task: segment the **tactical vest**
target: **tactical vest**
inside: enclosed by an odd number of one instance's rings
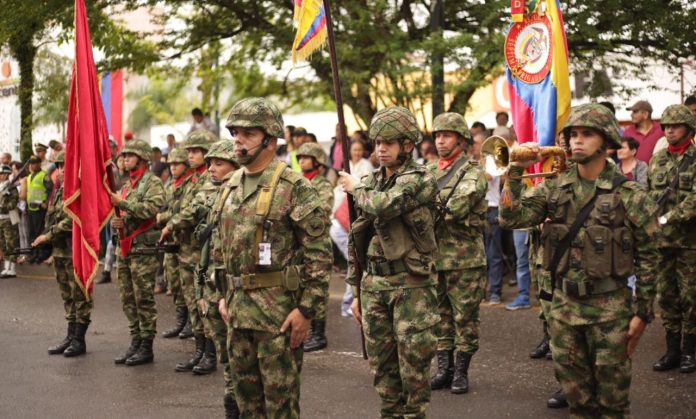
[[[657,164],[652,166],[652,172],[650,176],[651,182],[651,189],[650,194],[653,199],[657,199],[669,185],[672,180],[677,173],[681,160],[673,162],[666,150],[653,157],[657,160]],[[694,179],[696,176],[696,163],[692,163],[686,170],[678,174],[679,177],[676,191],[670,192],[667,198],[667,202],[662,211],[662,215],[673,208],[677,203],[681,202],[693,193]],[[692,145],[687,151],[687,153],[696,153]]]
[[[44,202],[48,199],[48,195],[47,190],[44,184],[44,179],[47,172],[41,171],[31,176],[30,174],[27,185],[27,197],[28,209],[31,211],[38,211],[40,208],[40,204]]]
[[[617,190],[597,197],[590,215],[572,242],[569,250],[561,259],[557,267],[551,267],[551,263],[555,249],[568,232],[577,215],[573,199],[572,185],[565,185],[552,191],[549,198],[547,220],[544,225],[541,237],[543,248],[542,268],[550,271],[555,268],[559,279],[571,269],[575,271],[582,271],[591,279],[603,279],[611,277],[624,280],[634,272],[633,237],[630,229],[625,226],[626,212],[621,200],[621,195]]]

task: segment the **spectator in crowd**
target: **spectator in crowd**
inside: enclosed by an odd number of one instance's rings
[[[685,100],[684,104],[689,108],[692,113],[696,116],[696,96],[692,95],[689,95]]]
[[[20,222],[19,229],[20,247],[29,247],[30,243],[28,240],[28,230],[27,207],[26,196],[27,198],[27,173],[26,169],[22,163],[18,161],[12,161],[11,164],[12,170],[11,179],[19,179],[17,186],[19,193],[19,198],[18,209],[20,212]],[[22,257],[17,259],[19,263],[26,258]]]
[[[43,231],[45,215],[48,205],[48,201],[54,186],[48,174],[41,168],[42,160],[37,156],[32,156],[29,160],[29,167],[30,173],[27,182],[27,194],[28,224],[29,229],[28,234],[28,243],[32,243]],[[29,262],[32,263],[36,261],[37,254],[32,254],[29,258]]]
[[[622,147],[617,152],[619,160],[619,167],[624,176],[639,183],[645,187],[648,187],[648,164],[636,158],[637,151],[640,145],[633,137],[622,137]]]
[[[308,133],[309,140],[306,142],[318,143],[318,141],[316,135],[312,133]]]
[[[658,122],[651,119],[653,109],[650,103],[644,100],[639,100],[633,105],[627,108],[631,113],[631,120],[633,125],[628,128],[624,131],[624,135],[636,139],[640,145],[636,157],[639,160],[649,163],[657,142],[664,134]]]
[[[295,126],[291,125],[286,125],[284,128],[283,144],[281,144],[281,139],[279,139],[278,146],[276,151],[276,155],[280,158],[279,159],[287,162],[288,157],[288,153],[292,150],[292,137],[295,130]]]
[[[169,178],[169,173],[168,166],[162,159],[162,150],[158,147],[153,147],[152,149],[150,170],[154,175],[158,177],[164,182]]]
[[[217,135],[218,133],[218,127],[204,114],[200,108],[194,108],[191,113],[193,120],[189,133],[198,130],[202,129],[207,130]]]
[[[50,173],[50,169],[52,164],[47,157],[47,152],[49,148],[48,146],[40,142],[35,145],[34,149],[35,153],[34,155],[40,159],[40,163],[41,169],[47,173]]]
[[[496,122],[497,126],[502,127],[507,127],[509,122],[509,116],[507,112],[498,112],[496,115]]]
[[[55,159],[55,157],[59,152],[64,150],[64,148],[63,143],[57,140],[54,139],[50,141],[48,145],[50,149],[49,153],[47,158],[49,162],[53,163]]]
[[[433,141],[430,137],[425,137],[418,146],[418,152],[419,156],[418,163],[423,164],[427,164],[431,162],[436,161],[439,159],[435,145]]]
[[[292,149],[288,156],[288,163],[295,172],[301,173],[301,169],[299,163],[296,153],[297,149],[303,144],[310,141],[311,139],[306,129],[302,127],[297,127],[294,131],[292,137]]]
[[[507,142],[509,148],[511,148],[517,145],[517,143],[511,132],[510,128],[503,126],[499,126],[495,128],[494,127],[492,135],[498,136],[502,138]]]
[[[163,156],[167,157],[171,151],[177,148],[176,140],[174,134],[170,133],[171,134],[167,134],[166,138],[167,146],[161,151]]]
[[[478,134],[483,134],[485,138],[488,134],[486,133],[488,132],[486,126],[482,122],[478,121],[477,121],[472,124],[470,131],[473,137],[474,136]]]
[[[0,164],[4,164],[8,165],[8,166],[12,164],[12,154],[8,153],[2,153],[2,155],[0,155]]]

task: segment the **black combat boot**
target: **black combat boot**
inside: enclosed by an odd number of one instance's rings
[[[189,316],[187,315],[186,323],[181,331],[177,336],[181,339],[187,339],[193,337],[194,335],[191,324]]]
[[[451,393],[456,394],[463,394],[468,392],[469,385],[468,380],[468,370],[472,356],[472,354],[458,351],[456,354],[456,360],[454,368],[454,374],[451,386]]]
[[[48,348],[48,354],[51,355],[58,354],[62,354],[67,348],[70,344],[73,336],[75,332],[76,323],[68,323],[67,334],[63,341],[58,344]]]
[[[153,362],[154,358],[153,349],[153,337],[148,339],[143,339],[139,348],[137,352],[126,360],[125,363],[128,366],[133,366],[145,364]]]
[[[432,378],[431,385],[431,389],[436,390],[450,388],[453,379],[454,371],[454,350],[443,350],[441,351],[437,351],[437,374]]]
[[[205,350],[203,356],[196,366],[194,366],[192,370],[194,374],[199,375],[206,375],[211,373],[216,370],[217,362],[217,358],[215,345],[213,340],[209,339],[206,339],[205,346]]]
[[[543,331],[544,335],[542,340],[535,349],[531,352],[529,356],[533,359],[537,359],[544,358],[546,354],[550,352],[550,336],[548,332],[548,325],[545,321],[543,324]]]
[[[664,356],[656,363],[652,366],[654,371],[665,371],[680,367],[681,349],[681,332],[667,332],[666,334],[666,342],[667,350]]]
[[[205,350],[206,339],[204,335],[195,335],[195,349],[192,358],[187,361],[177,364],[175,368],[176,372],[189,372],[200,362],[202,357]]]
[[[129,347],[126,351],[125,354],[115,358],[114,360],[115,364],[123,364],[131,357],[137,352],[140,347],[142,342],[140,338],[136,336],[134,336]]]
[[[164,338],[173,338],[178,336],[184,328],[187,322],[188,316],[188,311],[186,307],[176,307],[176,322],[174,327],[162,333]]]
[[[326,320],[312,320],[312,330],[310,335],[306,342],[304,343],[303,348],[304,352],[310,352],[317,351],[323,349],[327,347],[327,340],[325,334],[325,328]]]
[[[100,278],[97,282],[97,284],[111,283],[111,275],[110,271],[102,271],[101,277]]]
[[[556,392],[555,392],[547,402],[547,407],[552,409],[567,408],[569,405],[567,401],[566,397],[562,389],[560,389]]]
[[[226,394],[224,397],[225,419],[240,419],[240,411],[236,402],[232,395]]]
[[[683,343],[683,347],[681,356],[680,367],[680,373],[691,373],[696,371],[696,360],[695,356],[696,342],[696,335],[692,334],[684,334]]]
[[[85,335],[89,325],[85,324],[77,323],[73,337],[70,344],[62,354],[66,357],[72,357],[80,355],[86,353],[86,348]]]

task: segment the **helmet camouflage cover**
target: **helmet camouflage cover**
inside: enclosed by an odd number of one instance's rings
[[[434,134],[440,131],[452,131],[462,136],[468,143],[472,143],[472,137],[465,119],[462,115],[454,112],[448,112],[438,115],[433,121],[433,134]]]
[[[235,156],[234,147],[234,143],[229,140],[222,140],[213,144],[210,148],[205,156],[205,160],[210,160],[214,158],[220,159],[228,161],[232,163],[236,166],[240,166],[239,165],[236,160]]]
[[[176,148],[171,150],[167,158],[167,164],[177,163],[181,163],[188,164],[188,155],[185,149],[181,148]]]
[[[696,118],[686,105],[676,104],[667,107],[662,114],[660,122],[663,126],[670,124],[683,124],[688,126],[692,129],[696,130]]]
[[[313,157],[318,163],[322,165],[327,166],[327,157],[325,152],[323,148],[320,144],[316,143],[304,143],[298,150],[296,154],[298,158],[301,156],[306,156]]]
[[[199,148],[204,150],[207,152],[212,145],[214,143],[220,139],[216,135],[209,131],[204,129],[200,129],[192,132],[188,134],[184,142],[184,148],[186,149]]]
[[[369,131],[369,136],[371,141],[383,140],[388,141],[393,141],[398,140],[403,142],[408,141],[417,144],[421,141],[422,135],[420,131],[416,120],[414,116],[408,109],[398,106],[391,106],[377,112],[372,119]]]
[[[265,131],[267,135],[277,138],[284,138],[284,124],[281,112],[276,105],[264,98],[255,97],[240,100],[232,107],[225,126],[229,129],[236,127],[253,128],[259,128]]]
[[[603,105],[591,103],[578,106],[572,108],[569,116],[563,128],[564,134],[566,138],[570,138],[569,133],[571,127],[587,127],[595,129],[603,133],[607,141],[610,148],[621,148],[621,138],[617,121],[615,117],[609,109]]]
[[[59,151],[61,152],[57,153],[54,159],[54,163],[64,163],[65,159],[65,151]]]
[[[150,145],[143,140],[137,139],[132,139],[134,140],[127,141],[121,151],[121,154],[134,154],[142,159],[147,161],[151,161],[151,157],[152,149]]]

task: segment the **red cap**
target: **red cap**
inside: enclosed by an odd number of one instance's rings
[[[129,140],[133,139],[134,135],[132,131],[127,131],[124,135],[125,140]]]

